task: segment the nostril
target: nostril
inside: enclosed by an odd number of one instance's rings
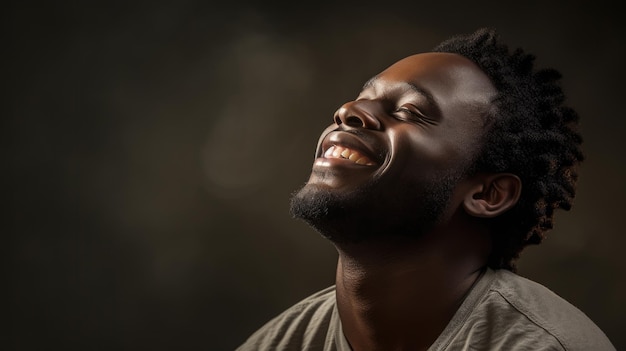
[[[363,121],[359,118],[355,116],[350,116],[346,118],[346,124],[352,127],[364,127],[364,125]]]
[[[334,120],[337,125],[341,125],[342,123],[341,119],[340,117],[336,115],[335,117],[334,115]]]

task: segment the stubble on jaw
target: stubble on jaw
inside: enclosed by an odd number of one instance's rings
[[[449,174],[442,177],[434,177],[432,182],[419,188],[416,183],[412,188],[393,188],[390,184],[368,183],[348,192],[339,192],[329,187],[312,184],[306,184],[292,194],[290,201],[290,212],[293,217],[304,221],[324,237],[336,243],[358,243],[371,238],[378,239],[387,236],[410,238],[419,238],[441,221],[455,187],[463,176],[456,174]]]

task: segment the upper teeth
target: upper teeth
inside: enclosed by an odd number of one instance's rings
[[[324,153],[324,158],[341,158],[350,160],[358,164],[365,165],[374,165],[374,163],[366,156],[360,154],[359,152],[345,147],[333,145]]]

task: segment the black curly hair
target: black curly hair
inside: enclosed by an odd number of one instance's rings
[[[474,61],[490,78],[498,91],[498,95],[494,101],[494,109],[487,114],[489,126],[483,138],[483,143],[472,170],[484,172],[506,172],[516,174],[522,180],[522,191],[519,201],[513,208],[502,215],[491,220],[493,249],[487,265],[493,268],[500,268],[516,271],[515,262],[524,248],[531,244],[538,244],[543,241],[546,232],[552,228],[555,209],[570,210],[575,195],[577,176],[576,167],[585,158],[581,149],[582,138],[578,130],[578,114],[571,108],[564,105],[565,96],[559,84],[561,74],[553,68],[534,70],[535,56],[524,52],[521,48],[510,51],[508,46],[500,42],[495,29],[481,28],[471,34],[455,36],[437,45],[432,51],[459,54]]]

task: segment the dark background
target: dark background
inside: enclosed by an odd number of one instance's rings
[[[623,13],[609,2],[552,1],[548,3],[487,1],[309,3],[288,4],[232,1],[221,3],[186,0],[174,2],[68,1],[11,2],[1,11],[3,72],[2,165],[7,205],[3,213],[3,258],[7,259],[3,293],[1,348],[7,350],[232,350],[265,321],[306,295],[333,283],[336,254],[329,243],[288,214],[288,196],[307,179],[317,138],[338,106],[355,97],[364,81],[402,57],[427,50],[451,35],[486,26],[496,27],[506,41],[538,55],[537,65],[560,68],[569,103],[581,113],[587,159],[581,170],[578,199],[572,211],[558,214],[555,228],[543,245],[527,249],[520,263],[520,273],[544,284],[580,308],[603,329],[618,349],[626,347],[623,329],[626,259],[622,218],[626,196],[624,150],[625,57]]]

